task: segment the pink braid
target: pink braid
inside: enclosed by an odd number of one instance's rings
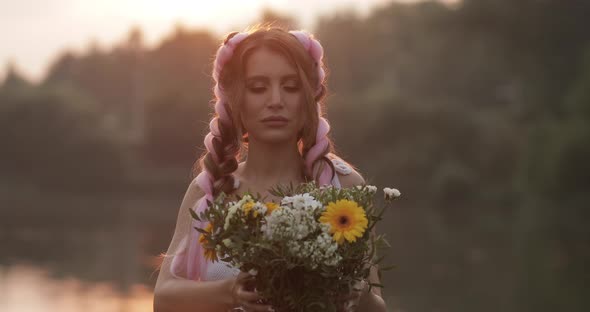
[[[219,165],[225,161],[230,160],[237,156],[229,153],[224,153],[225,158],[221,159],[215,147],[215,142],[221,142],[220,122],[226,126],[232,126],[232,121],[229,113],[226,108],[226,98],[218,81],[220,73],[224,65],[230,60],[237,45],[249,35],[248,33],[237,33],[223,44],[217,51],[213,72],[213,77],[216,83],[214,89],[214,93],[217,98],[215,105],[215,110],[217,117],[213,117],[209,125],[210,129],[210,133],[205,136],[204,143],[207,150],[211,155],[214,162]],[[172,275],[178,278],[182,278],[183,272],[186,272],[186,278],[192,280],[198,280],[202,278],[202,274],[206,269],[207,262],[204,257],[203,249],[199,241],[199,232],[193,229],[194,227],[203,228],[207,225],[203,222],[192,219],[192,224],[190,232],[186,240],[181,243],[180,252],[172,259],[171,270]],[[204,196],[191,208],[198,214],[205,211],[207,207],[207,201],[214,201],[214,187],[215,179],[210,172],[209,173],[204,165],[203,170],[196,178],[196,182],[199,188],[204,192]]]
[[[307,174],[315,178],[315,174],[319,167],[317,161],[323,157],[329,147],[329,142],[327,135],[330,129],[330,126],[327,120],[321,116],[321,108],[319,102],[317,105],[317,110],[319,118],[318,127],[316,135],[316,142],[307,153],[305,157],[305,166]],[[318,69],[318,83],[316,87],[316,96],[322,92],[322,85],[325,78],[325,72],[323,68],[323,48],[319,42],[320,41],[315,40],[312,35],[304,31],[290,31],[300,42],[308,53],[313,57]],[[316,182],[321,186],[322,185],[331,184],[332,176],[334,173],[330,166],[324,166],[324,167]]]
[[[304,47],[307,52],[311,55],[315,62],[318,68],[318,81],[316,96],[321,92],[321,86],[325,78],[325,72],[323,68],[323,48],[319,42],[320,41],[315,40],[312,35],[304,31],[290,31],[288,32],[295,36]]]

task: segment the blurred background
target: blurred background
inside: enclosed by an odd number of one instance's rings
[[[329,70],[328,116],[339,153],[358,167],[372,185],[398,187],[403,194],[379,231],[385,233],[392,244],[386,259],[400,267],[383,275],[384,295],[390,311],[409,312],[510,311],[588,311],[590,307],[590,226],[590,94],[590,1],[526,0],[403,1],[168,1],[0,0],[0,62],[5,63],[0,82],[0,311],[151,311],[158,255],[168,248],[182,198],[191,179],[191,166],[203,150],[202,142],[211,113],[211,62],[224,34],[258,22],[269,21],[313,32],[325,48],[325,60]]]

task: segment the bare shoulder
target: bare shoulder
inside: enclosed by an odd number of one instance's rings
[[[348,188],[356,186],[365,184],[365,180],[361,174],[356,170],[351,168],[351,172],[349,174],[345,174],[337,173],[342,187],[344,188]]]
[[[353,187],[358,185],[362,185],[366,183],[362,175],[349,163],[345,161],[341,158],[335,155],[331,155],[331,160],[339,180],[342,187],[347,188]]]
[[[331,160],[339,180],[342,187],[347,188],[359,185],[365,184],[365,180],[361,174],[350,164],[338,156],[332,155]]]

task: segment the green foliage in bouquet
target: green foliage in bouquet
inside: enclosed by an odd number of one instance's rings
[[[201,234],[200,241],[205,251],[205,256],[211,261],[223,261],[255,276],[256,290],[278,311],[336,311],[337,303],[334,298],[349,293],[357,282],[368,278],[371,267],[376,267],[379,273],[394,267],[378,266],[385,256],[377,256],[380,250],[390,246],[382,235],[374,235],[374,226],[381,220],[386,207],[374,205],[377,187],[369,185],[358,186],[353,188],[317,187],[314,181],[296,186],[278,186],[270,190],[271,194],[282,199],[280,203],[266,202],[258,195],[246,194],[242,197],[236,196],[233,201],[226,194],[220,194],[214,202],[208,202],[208,209],[198,215],[191,210],[192,217],[209,223],[204,229],[196,228]],[[399,196],[398,190],[385,188],[386,205]],[[384,287],[379,284],[369,283],[369,287]]]

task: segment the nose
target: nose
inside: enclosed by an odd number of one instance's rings
[[[270,108],[279,108],[283,106],[284,104],[282,100],[282,92],[280,86],[273,86],[271,89],[271,96],[269,100],[268,105]]]

